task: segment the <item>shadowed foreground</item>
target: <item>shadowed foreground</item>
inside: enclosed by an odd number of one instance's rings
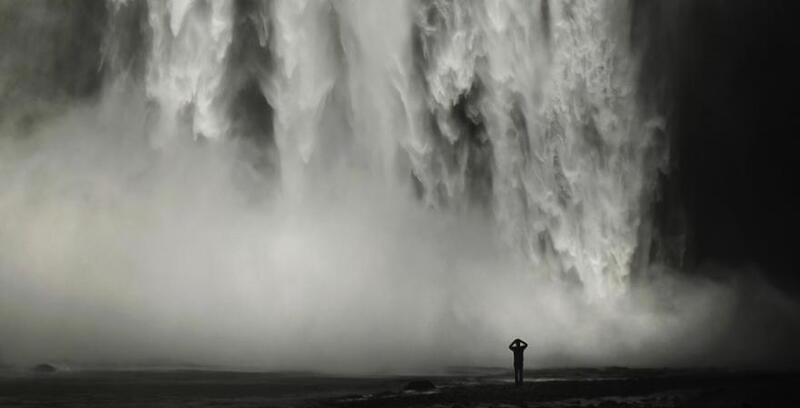
[[[800,373],[740,372],[717,370],[608,369],[568,369],[530,370],[526,372],[527,382],[521,387],[515,387],[511,377],[505,370],[477,369],[458,370],[450,375],[427,377],[437,388],[425,391],[404,391],[404,385],[422,378],[409,376],[381,377],[350,377],[326,376],[304,373],[266,373],[190,370],[127,371],[79,371],[38,374],[8,371],[0,375],[0,406],[119,407],[138,406],[178,406],[277,407],[296,406],[319,407],[588,407],[680,407],[688,406],[743,407],[799,406]]]

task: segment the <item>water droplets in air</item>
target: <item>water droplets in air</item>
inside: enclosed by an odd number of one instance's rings
[[[231,83],[244,59],[231,57],[245,39],[234,37],[236,24],[250,24],[253,47],[245,49],[267,63],[247,65],[249,83],[269,105],[259,111],[270,120],[271,160],[283,195],[301,199],[333,185],[368,183],[402,196],[415,196],[421,206],[444,212],[476,211],[492,219],[505,242],[527,258],[532,272],[581,283],[590,297],[604,297],[625,292],[639,241],[645,210],[653,190],[653,164],[644,162],[654,147],[650,129],[635,104],[636,62],[628,43],[629,21],[627,2],[589,1],[386,1],[378,2],[290,0],[255,2],[251,5],[224,1],[174,0],[147,2],[148,45],[143,83],[153,111],[152,146],[163,150],[181,139],[212,139],[224,144],[240,120],[232,106]]]

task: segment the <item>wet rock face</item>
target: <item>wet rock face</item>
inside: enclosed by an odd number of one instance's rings
[[[408,383],[404,388],[405,391],[428,391],[432,390],[436,388],[434,384],[427,380],[416,380]]]
[[[3,2],[0,6],[0,47],[3,51],[3,58],[0,62],[0,121],[8,121],[24,129],[38,118],[63,104],[83,99],[96,94],[100,89],[102,74],[102,57],[101,53],[106,17],[106,5],[102,2],[39,1],[35,2]]]
[[[33,367],[33,371],[36,373],[53,373],[57,371],[57,369],[55,366],[48,364],[44,363],[46,364],[39,364]]]

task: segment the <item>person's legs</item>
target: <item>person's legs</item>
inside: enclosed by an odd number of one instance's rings
[[[523,368],[524,367],[520,366],[519,371],[519,384],[522,385],[524,381],[523,375],[524,373]]]
[[[514,370],[515,378],[514,376],[515,381],[515,385],[520,385],[521,383],[521,371],[519,367],[515,367]]]

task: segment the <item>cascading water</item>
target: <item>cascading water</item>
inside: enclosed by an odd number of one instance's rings
[[[651,200],[656,195],[656,173],[668,161],[659,121],[637,108],[637,57],[629,43],[630,7],[627,1],[503,1],[109,0],[97,14],[100,38],[90,37],[99,56],[84,63],[98,84],[90,98],[57,99],[48,115],[21,115],[22,127],[1,119],[0,162],[4,185],[0,194],[0,329],[15,333],[0,344],[23,360],[49,354],[90,359],[156,356],[238,364],[252,361],[283,368],[349,367],[377,369],[432,364],[495,364],[503,358],[505,337],[529,337],[533,361],[606,363],[622,353],[637,361],[665,361],[673,349],[694,351],[703,346],[683,339],[686,327],[700,327],[711,318],[711,304],[726,304],[728,293],[715,287],[688,288],[681,280],[635,292],[629,279],[638,265],[647,265]],[[658,354],[640,345],[672,342]],[[55,346],[41,341],[57,334],[65,339]]]
[[[444,198],[460,200],[465,188],[481,176],[491,181],[490,199],[496,220],[506,230],[510,240],[530,258],[533,269],[560,274],[577,274],[590,296],[605,296],[624,292],[638,238],[642,202],[651,192],[653,174],[643,161],[651,145],[651,137],[635,107],[635,66],[626,39],[626,5],[622,2],[521,2],[433,2],[420,12],[424,79],[429,92],[425,99],[435,119],[431,136],[443,139],[429,161],[442,162],[444,157],[454,157],[453,164],[444,164],[440,175],[423,174],[427,191],[436,191],[437,185],[444,185]]]
[[[152,31],[152,41],[146,77],[146,88],[148,97],[157,104],[157,108],[163,116],[157,123],[165,128],[152,134],[173,135],[179,133],[180,120],[188,121],[187,125],[193,137],[222,138],[228,130],[222,109],[217,102],[223,87],[224,60],[232,38],[233,2],[195,2],[191,0],[176,0],[168,2],[148,1],[148,21]],[[154,141],[159,146],[169,141]]]
[[[416,188],[423,203],[447,211],[483,206],[488,209],[510,243],[527,256],[532,271],[580,280],[591,298],[624,293],[637,246],[644,209],[653,190],[654,164],[645,162],[645,156],[666,164],[665,151],[652,156],[652,126],[646,126],[635,105],[636,63],[627,40],[629,27],[626,2],[574,2],[522,1],[461,2],[446,1],[380,2],[272,1],[248,8],[228,2],[174,1],[147,3],[150,37],[144,86],[157,111],[160,137],[178,138],[180,123],[188,124],[191,136],[225,140],[232,118],[225,99],[225,73],[236,68],[228,55],[235,18],[257,27],[260,48],[249,51],[267,54],[271,63],[255,72],[256,82],[270,106],[274,121],[273,133],[284,194],[302,195],[303,190],[322,184],[335,166],[367,170],[372,181],[398,188]]]

